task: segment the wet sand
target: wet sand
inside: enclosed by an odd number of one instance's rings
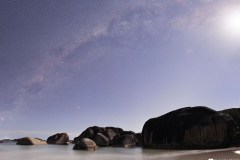
[[[240,160],[240,148],[229,148],[227,149],[211,150],[203,151],[199,151],[199,154],[198,151],[193,151],[191,154],[191,152],[186,155],[179,155],[173,159],[178,160]]]

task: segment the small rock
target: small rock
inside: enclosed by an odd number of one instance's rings
[[[47,143],[50,144],[65,145],[67,145],[69,141],[69,135],[68,137],[67,133],[58,133],[54,135],[53,135],[49,137],[48,136]]]
[[[134,147],[136,146],[136,138],[134,134],[127,134],[120,136],[116,136],[113,140],[113,146],[122,147],[127,147],[125,148]]]
[[[23,137],[25,138],[18,139],[16,144],[19,145],[32,145],[43,144],[47,144],[46,141],[44,141],[40,139],[28,137]]]
[[[73,150],[91,150],[93,151],[97,149],[97,145],[96,144],[93,140],[87,138],[83,138],[81,139],[74,145]]]

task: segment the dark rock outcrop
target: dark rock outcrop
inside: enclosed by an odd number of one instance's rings
[[[138,146],[142,146],[142,134],[141,133],[137,133],[135,134],[136,140],[136,145]]]
[[[53,135],[49,137],[48,136],[47,143],[50,144],[65,145],[67,145],[69,141],[69,137],[67,133],[58,133],[54,135]]]
[[[102,127],[94,126],[88,128],[84,131],[77,137],[74,138],[74,142],[76,143],[83,138],[88,138],[94,141],[99,146],[112,146],[131,147],[138,145],[138,146],[142,144],[141,141],[141,134],[138,134],[138,137],[134,132],[130,131],[124,131],[123,129],[115,127]]]
[[[136,145],[136,139],[135,134],[125,134],[123,135],[114,137],[112,145],[115,146],[120,147],[124,147],[128,148],[131,147],[135,147]]]
[[[84,131],[77,137],[74,138],[74,143],[77,143],[80,139],[84,138],[88,138],[94,140],[97,134],[100,133],[107,137],[110,141],[116,136],[121,134],[123,131],[123,129],[114,127],[103,127],[93,126],[88,128]]]
[[[236,123],[235,131],[233,136],[232,145],[235,146],[240,146],[240,108],[230,108],[232,109],[228,109],[221,111],[218,112],[221,113],[227,114],[231,116],[232,116],[232,117]]]
[[[120,128],[114,127],[106,127],[104,132],[102,133],[107,137],[108,137],[110,141],[113,140],[114,137],[117,136],[121,135],[124,130]]]
[[[96,134],[98,134],[94,132],[94,129],[95,125],[94,127],[90,127],[88,128],[84,131],[77,137],[74,138],[74,143],[76,143],[82,139],[82,138],[86,138],[93,139],[95,135]]]
[[[236,122],[239,128],[240,126],[240,108],[233,108],[229,109],[226,109],[218,112],[228,114],[232,116],[232,117]]]
[[[135,135],[135,132],[131,131],[124,131],[119,135]]]
[[[231,145],[235,131],[236,125],[234,120],[230,114],[220,113],[216,111],[206,107],[199,106],[197,107],[188,107],[179,109],[168,113],[159,117],[150,119],[145,123],[142,131],[143,141],[143,146],[150,148],[212,148],[218,148],[227,147]]]
[[[26,137],[18,139],[17,138],[17,143],[15,144],[20,145],[32,145],[43,144],[47,144],[46,141],[36,138]]]
[[[109,144],[109,138],[104,135],[101,133],[97,133],[94,138],[94,142],[99,146],[108,146]]]
[[[97,149],[97,145],[96,144],[93,140],[87,138],[83,138],[81,139],[74,145],[73,150],[93,150],[93,151]]]

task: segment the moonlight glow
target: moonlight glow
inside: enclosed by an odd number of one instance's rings
[[[226,34],[232,37],[240,37],[240,9],[236,9],[234,10],[228,10],[228,11],[224,13],[223,18],[223,27],[225,34]]]
[[[72,132],[72,139],[91,126],[113,126],[141,133],[144,124],[149,118],[156,117],[181,107],[190,106],[208,106],[218,111],[233,107],[240,107],[240,18],[240,0],[134,0],[130,1],[112,0],[101,1],[97,0],[50,0],[31,1],[27,0],[0,0],[0,139],[7,137],[14,139],[30,136],[46,139],[52,134],[59,132]],[[2,149],[0,145],[0,155],[2,160]]]

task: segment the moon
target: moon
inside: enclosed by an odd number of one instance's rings
[[[224,34],[225,34],[233,38],[240,38],[240,8],[236,9],[230,9],[224,12],[226,13],[222,14],[223,18],[222,25]]]

